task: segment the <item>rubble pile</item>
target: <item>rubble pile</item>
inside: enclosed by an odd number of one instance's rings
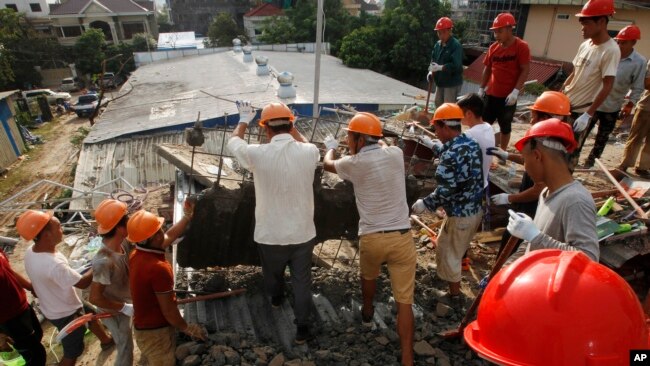
[[[176,355],[180,364],[188,366],[197,365],[398,365],[400,357],[399,342],[395,327],[396,308],[392,297],[388,275],[385,269],[378,279],[378,291],[375,298],[375,324],[371,329],[360,324],[360,308],[361,298],[358,272],[356,268],[345,269],[313,267],[312,271],[315,305],[312,332],[316,338],[302,346],[279,342],[268,334],[282,333],[284,327],[295,333],[295,326],[275,323],[277,329],[261,329],[270,323],[256,324],[256,319],[271,319],[273,310],[263,294],[261,270],[257,267],[237,266],[224,271],[196,273],[181,282],[185,285],[189,284],[193,291],[210,292],[241,288],[246,288],[245,299],[234,300],[238,304],[246,304],[251,313],[252,322],[255,328],[253,332],[244,332],[223,328],[215,331],[214,327],[208,326],[209,338],[208,342],[196,342],[185,338],[179,341]],[[435,277],[435,269],[418,266],[416,275],[417,281],[414,311],[416,319],[415,340],[416,365],[488,365],[459,340],[445,340],[436,333],[457,327],[464,313],[445,304],[444,297],[447,283]],[[323,317],[321,306],[325,303],[337,313],[332,317]],[[232,304],[214,304],[205,306],[210,309],[232,309]],[[291,312],[291,306],[282,306],[281,313]],[[290,283],[287,287],[288,299],[292,299]],[[467,308],[474,298],[468,298],[466,302]],[[464,287],[468,287],[468,281],[464,279]],[[235,324],[240,319],[229,319]]]

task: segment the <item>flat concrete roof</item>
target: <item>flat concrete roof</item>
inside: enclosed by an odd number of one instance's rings
[[[137,69],[122,88],[117,99],[111,102],[91,131],[84,142],[93,143],[147,133],[179,130],[195,122],[199,111],[206,127],[224,123],[234,124],[238,121],[236,105],[231,101],[239,99],[250,100],[255,107],[262,107],[270,102],[280,101],[292,106],[299,114],[310,116],[313,99],[315,54],[264,51],[254,52],[253,57],[263,55],[269,57],[269,67],[278,72],[288,71],[293,74],[297,94],[295,98],[281,99],[276,95],[279,84],[273,76],[256,76],[256,63],[243,63],[243,53],[229,52],[180,58],[148,64]],[[338,58],[322,54],[319,105],[324,106],[347,104],[355,106],[360,111],[391,109],[413,104],[414,99],[401,94],[418,95],[427,94],[424,90],[369,70],[347,68]],[[205,93],[229,100],[225,101],[210,96]]]

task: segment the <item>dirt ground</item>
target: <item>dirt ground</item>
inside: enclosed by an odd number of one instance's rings
[[[79,144],[72,141],[80,127],[90,128],[88,120],[77,118],[73,113],[47,124],[33,133],[43,135],[44,144],[36,146],[19,161],[13,165],[5,176],[0,178],[0,201],[8,198],[38,180],[45,179],[71,185],[74,178],[73,172],[79,152]],[[481,278],[489,269],[496,251],[495,245],[482,245],[473,245],[470,256],[474,262],[470,274],[472,284]],[[112,364],[115,356],[114,350],[101,352],[97,338],[90,333],[86,339],[87,349],[78,362],[79,365],[95,365]],[[623,152],[624,140],[610,141],[601,160],[612,169],[617,165]],[[46,194],[51,199],[61,193],[61,189],[48,185],[36,187],[21,198],[20,202],[42,200]],[[576,178],[582,180],[592,190],[610,189],[612,185],[599,174],[589,173],[577,173]],[[0,236],[17,237],[13,224],[18,213],[8,213],[0,216]],[[353,261],[358,263],[358,255],[355,259],[355,248],[344,242],[335,266],[344,266],[353,265]],[[23,258],[28,244],[20,241],[10,257],[12,265],[17,272],[24,273]],[[44,342],[48,351],[48,361],[55,362],[54,352],[60,357],[62,352],[59,346],[50,351],[49,342],[55,330],[49,323],[44,322]],[[424,244],[419,246],[421,254],[418,259],[424,267],[432,261],[433,251]],[[338,242],[328,242],[322,254],[323,259],[331,261],[338,249]],[[522,136],[529,125],[515,124],[513,128],[512,143]],[[588,155],[593,145],[592,137],[584,147],[581,161]],[[154,193],[157,202],[168,190],[161,190]],[[469,282],[464,282],[464,291],[469,294],[473,291]],[[423,236],[418,227],[413,230],[417,241]],[[424,216],[425,222],[430,223],[435,219]],[[154,208],[151,201],[146,205],[149,209]],[[137,346],[135,360],[139,359]]]

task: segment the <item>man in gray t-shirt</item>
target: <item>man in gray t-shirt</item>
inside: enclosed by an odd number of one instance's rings
[[[130,290],[128,261],[130,250],[130,246],[126,240],[127,233],[126,226],[128,219],[128,211],[125,203],[110,198],[101,202],[96,209],[94,214],[98,225],[97,229],[102,238],[102,245],[92,262],[93,272],[93,278],[90,290],[89,300],[103,312],[115,313],[103,322],[111,332],[117,348],[117,355],[114,365],[125,366],[133,365],[133,342],[131,320],[133,313],[133,308]]]
[[[599,249],[596,228],[596,208],[590,193],[578,182],[574,181],[569,169],[568,156],[577,146],[571,127],[557,119],[552,118],[533,125],[526,133],[525,137],[518,141],[515,146],[522,154],[526,171],[535,182],[544,182],[547,187],[542,191],[534,220],[525,214],[509,211],[510,217],[507,229],[514,236],[524,239],[527,243],[511,256],[510,263],[530,250],[546,249],[577,250],[584,252],[588,257],[595,261],[599,260]]]

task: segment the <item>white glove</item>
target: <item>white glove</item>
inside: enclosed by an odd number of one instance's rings
[[[505,205],[510,204],[509,197],[508,199],[509,195],[506,193],[500,193],[502,194],[498,194],[491,196],[491,202],[495,205]]]
[[[238,100],[236,103],[239,112],[240,120],[239,118],[239,123],[244,123],[248,125],[254,118],[256,113],[255,112],[250,104],[250,101],[246,101]]]
[[[480,98],[484,98],[486,94],[486,92],[485,88],[481,87],[479,88],[477,93]]]
[[[127,316],[132,317],[133,317],[134,313],[134,309],[133,305],[125,302],[122,308],[119,312]]]
[[[519,92],[519,90],[515,88],[512,91],[506,98],[505,103],[506,106],[511,106],[516,104],[518,98]]]
[[[427,74],[427,82],[429,83],[433,82],[432,81],[433,74],[432,71],[429,71]]]
[[[411,209],[414,214],[419,214],[423,213],[428,210],[427,209],[423,201],[423,199],[419,199],[412,205]]]
[[[334,149],[336,149],[337,148],[339,144],[338,140],[334,138],[331,134],[328,134],[324,140],[323,142],[326,147],[327,150]]]
[[[430,149],[432,149],[437,146],[438,146],[439,149],[442,145],[442,143],[440,140],[436,139],[434,140],[427,136],[419,136],[418,139],[421,144],[429,148]]]
[[[540,230],[536,227],[532,219],[527,215],[523,213],[517,213],[512,210],[508,210],[509,216],[510,214],[509,222],[507,226],[507,230],[511,233],[511,235],[525,240],[530,242],[531,241],[540,234]]]
[[[573,124],[573,130],[578,133],[581,132],[586,129],[592,117],[592,116],[585,112],[576,119]]]
[[[442,71],[443,67],[443,65],[440,65],[432,61],[429,67],[429,72],[437,72]]]
[[[509,155],[509,153],[505,151],[498,147],[488,147],[486,150],[487,155],[495,156],[501,160],[506,161]]]

